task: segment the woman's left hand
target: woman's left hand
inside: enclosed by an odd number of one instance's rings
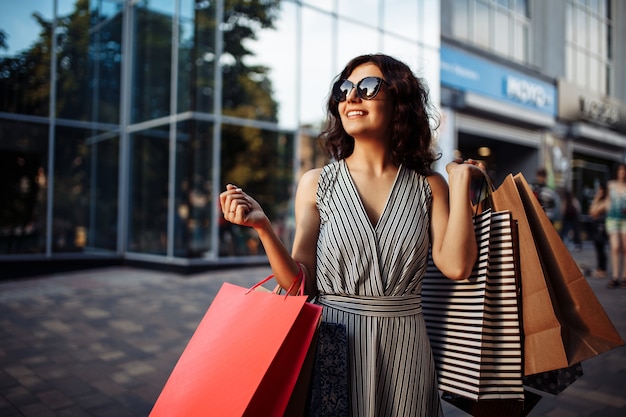
[[[464,160],[459,157],[446,165],[446,170],[449,176],[455,175],[461,173],[469,173],[470,177],[480,177],[486,175],[485,168],[484,164],[478,161],[471,159]]]

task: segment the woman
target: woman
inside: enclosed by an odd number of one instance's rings
[[[608,201],[608,195],[606,185],[601,184],[598,189],[589,207],[589,214],[592,220],[592,238],[596,255],[596,268],[593,272],[592,276],[599,279],[606,278],[607,274],[607,267],[606,244],[608,238],[606,231],[606,205]]]
[[[618,164],[616,171],[615,179],[608,182],[607,186],[609,195],[608,202],[608,208],[606,222],[606,229],[609,239],[612,278],[608,284],[608,288],[615,288],[626,285],[626,269],[624,262],[626,251],[626,164]]]
[[[316,302],[324,306],[323,320],[346,325],[349,343],[351,415],[357,417],[442,416],[432,355],[421,310],[420,289],[430,247],[434,262],[444,274],[452,279],[463,279],[469,276],[477,256],[469,193],[472,173],[482,174],[474,162],[456,161],[447,165],[449,184],[429,167],[436,160],[432,148],[428,95],[425,87],[406,65],[387,55],[360,55],[351,61],[338,77],[327,105],[329,116],[327,127],[322,134],[334,162],[304,174],[299,183],[295,202],[296,231],[291,255],[277,237],[258,203],[234,185],[228,185],[220,200],[225,218],[234,223],[253,227],[258,233],[278,282],[285,289],[304,273],[307,293],[317,297]]]

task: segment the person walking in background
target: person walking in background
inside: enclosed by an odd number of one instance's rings
[[[547,184],[547,171],[543,168],[537,169],[535,181],[532,186],[533,191],[553,225],[557,223],[560,219],[560,215],[561,211],[560,206],[560,197],[558,193]]]
[[[443,415],[437,386],[434,361],[421,308],[420,288],[427,264],[429,247],[436,266],[450,279],[463,279],[468,277],[476,260],[477,252],[470,199],[471,176],[483,174],[475,162],[458,160],[447,164],[448,182],[430,167],[437,158],[432,147],[431,106],[426,87],[407,65],[387,55],[377,54],[356,57],[345,67],[334,84],[327,103],[328,123],[321,136],[333,162],[304,174],[298,184],[295,209],[296,227],[291,255],[279,239],[259,204],[235,185],[229,184],[220,197],[224,217],[232,223],[253,227],[258,233],[277,281],[284,288],[289,288],[303,273],[307,293],[323,306],[323,320],[345,325],[348,332],[351,417],[435,417]]]
[[[606,222],[606,229],[609,239],[611,262],[611,269],[612,277],[608,284],[609,288],[615,288],[626,285],[626,268],[624,264],[626,249],[626,164],[622,163],[617,166],[615,178],[607,183],[609,197]]]
[[[593,278],[606,278],[607,274],[607,262],[606,245],[608,240],[608,236],[606,232],[606,220],[608,196],[607,188],[605,184],[600,185],[590,205],[588,213],[592,220],[591,236],[594,246],[596,257],[596,267],[592,274]]]
[[[570,190],[565,190],[562,206],[561,220],[562,218],[560,234],[561,238],[564,242],[568,239],[572,239],[574,250],[578,251],[582,249],[582,244],[580,234],[580,223],[581,207],[579,201]]]

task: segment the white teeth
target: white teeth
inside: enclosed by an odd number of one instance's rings
[[[357,115],[361,116],[365,114],[364,113],[363,111],[358,111],[354,110],[356,111],[351,111],[347,113],[348,118],[349,117],[352,116],[357,116]]]

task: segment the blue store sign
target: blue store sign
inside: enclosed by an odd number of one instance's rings
[[[441,71],[440,76],[442,85],[464,91],[472,92],[507,103],[516,105],[552,116],[557,114],[557,90],[555,86],[549,83],[539,80],[476,56],[448,47],[441,47]]]

